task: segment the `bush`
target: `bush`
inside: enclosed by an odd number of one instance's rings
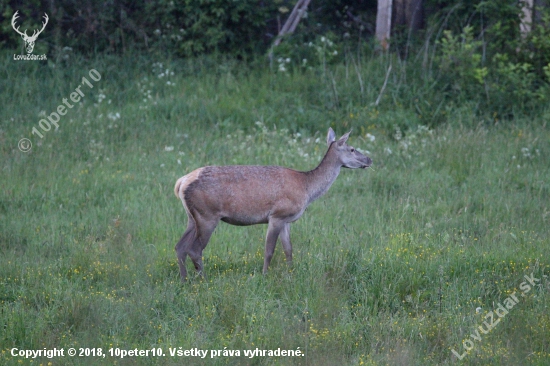
[[[213,52],[230,53],[240,56],[265,50],[269,40],[270,40],[266,33],[266,24],[276,11],[275,2],[266,2],[255,0],[229,1],[219,0],[198,1],[190,0],[178,0],[174,1],[158,0],[162,5],[159,11],[158,4],[151,4],[147,6],[147,11],[158,13],[153,17],[156,21],[154,33],[157,39],[162,40],[167,46],[176,50],[180,55],[189,56]]]
[[[13,0],[0,0],[0,7],[5,9],[1,15],[0,44],[15,48],[20,42],[20,38],[11,27],[10,20],[15,11],[19,9],[21,29],[32,29],[40,25],[40,21],[45,11],[49,16],[50,20],[45,33],[40,36],[41,43],[58,52],[66,46],[83,53],[108,51],[121,53],[131,49],[156,49],[183,56],[188,56],[219,51],[241,56],[247,53],[264,52],[271,38],[267,33],[277,11],[277,1],[243,0],[238,1],[208,0],[203,1],[183,0],[167,0],[139,1],[118,0],[90,1],[83,4],[68,0],[62,0],[48,4],[33,1],[22,4]]]

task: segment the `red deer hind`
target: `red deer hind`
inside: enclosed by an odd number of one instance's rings
[[[241,225],[268,224],[265,246],[263,273],[267,272],[278,238],[280,238],[287,261],[290,265],[292,261],[292,245],[290,239],[290,224],[300,218],[309,204],[327,192],[339,174],[341,167],[350,168],[368,168],[373,160],[346,144],[350,131],[336,141],[334,131],[329,127],[327,138],[328,150],[319,165],[311,171],[303,172],[278,166],[208,166],[197,169],[177,180],[175,187],[175,194],[182,202],[188,217],[187,229],[175,247],[182,281],[186,281],[187,275],[185,263],[188,254],[199,274],[204,276],[203,270],[202,253],[220,220],[233,225]]]

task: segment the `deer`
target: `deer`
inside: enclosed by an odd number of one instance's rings
[[[49,18],[45,12],[43,17],[45,21],[41,23],[43,24],[42,29],[38,30],[34,30],[32,36],[27,36],[27,29],[23,32],[19,31],[19,25],[16,29],[16,20],[18,17],[18,11],[16,11],[13,16],[11,22],[12,27],[17,33],[21,35],[25,43],[26,50],[28,54],[32,53],[34,48],[35,42],[38,36],[45,28],[48,22]]]
[[[328,148],[320,163],[315,169],[304,172],[278,166],[238,165],[201,167],[178,179],[174,188],[174,193],[181,201],[188,217],[187,228],[175,247],[181,280],[187,282],[186,257],[190,257],[197,272],[202,278],[206,278],[203,267],[202,254],[220,220],[231,225],[244,226],[259,224],[268,224],[264,254],[263,275],[267,274],[277,241],[280,238],[287,263],[292,266],[292,246],[290,238],[290,224],[299,219],[310,204],[326,193],[337,178],[342,167],[354,169],[359,168],[365,169],[371,166],[373,160],[346,143],[351,131],[336,139],[333,129],[329,128],[326,141]]]

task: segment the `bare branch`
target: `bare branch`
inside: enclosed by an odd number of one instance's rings
[[[386,75],[385,80],[382,87],[378,97],[374,105],[377,106],[378,106],[379,103],[386,87],[387,83],[392,67],[392,65],[390,64],[387,71]]]

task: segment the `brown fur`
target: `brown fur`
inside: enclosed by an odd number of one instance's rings
[[[328,150],[318,167],[308,173],[277,166],[209,166],[197,169],[179,179],[176,183],[174,190],[177,197],[181,199],[189,219],[187,229],[175,248],[177,253],[182,280],[186,279],[185,257],[189,254],[198,272],[203,273],[202,252],[216,226],[220,220],[233,225],[249,225],[267,223],[268,227],[263,270],[266,274],[277,240],[280,236],[288,263],[292,261],[292,246],[290,240],[290,224],[300,217],[311,202],[325,193],[337,177],[341,167],[365,168],[371,165],[371,160],[345,144],[349,133],[334,143],[334,133],[331,128],[327,137]]]

